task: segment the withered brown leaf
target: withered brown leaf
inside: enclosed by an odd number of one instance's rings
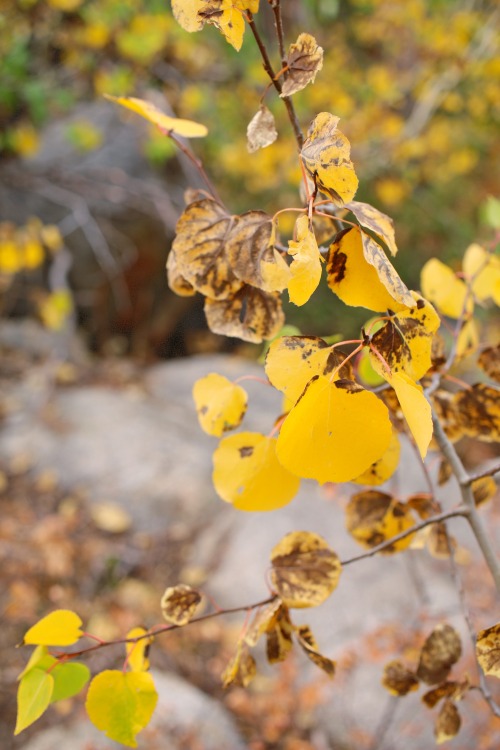
[[[168,255],[166,264],[167,276],[167,281],[170,289],[178,295],[187,297],[195,295],[196,291],[190,283],[183,277],[178,268],[175,251],[172,248]]]
[[[453,627],[448,624],[439,624],[434,629],[426,640],[422,648],[416,674],[424,682],[431,685],[441,682],[446,679],[453,665],[457,662],[461,655],[462,651],[461,641],[459,636]]]
[[[319,647],[309,626],[305,625],[295,628],[296,637],[299,644],[307,656],[312,662],[326,673],[329,677],[333,678],[335,671],[335,662],[319,652]]]
[[[290,96],[305,88],[308,84],[314,82],[317,72],[322,69],[323,61],[323,50],[318,44],[315,38],[307,33],[301,33],[297,39],[297,41],[290,46],[287,59],[288,71],[288,76],[282,86],[281,97],[285,97]]]
[[[480,631],[477,636],[476,649],[476,653],[478,661],[485,674],[492,675],[500,679],[500,623]]]
[[[409,507],[399,501],[389,494],[375,490],[367,490],[351,496],[346,508],[346,528],[361,545],[369,549],[376,546],[413,526],[415,522]],[[390,554],[408,547],[413,539],[410,535],[383,550],[383,554]]]
[[[457,419],[465,434],[487,442],[500,441],[500,389],[486,384],[478,383],[465,390],[459,391],[453,397],[452,406],[456,411]]]
[[[251,153],[268,146],[275,142],[278,136],[273,113],[263,103],[248,125],[247,130],[247,150]]]
[[[500,343],[498,345],[484,349],[481,353],[478,359],[478,364],[490,378],[500,383]]]
[[[381,684],[393,695],[398,696],[404,696],[418,688],[419,681],[414,672],[399,660],[393,660],[385,666]]]
[[[266,293],[249,285],[245,285],[229,299],[217,300],[207,298],[205,302],[205,312],[209,328],[215,333],[227,336],[234,337],[253,343],[260,343],[265,339],[272,339],[283,326],[285,320],[280,297],[278,293]]]
[[[198,591],[185,584],[178,584],[177,586],[167,588],[164,593],[161,600],[161,606],[163,617],[169,622],[181,626],[187,624],[193,617],[201,601],[202,597]]]
[[[435,735],[437,744],[441,744],[451,739],[457,735],[460,729],[461,723],[461,718],[457,707],[452,700],[446,699],[443,704],[438,715],[435,726]]]

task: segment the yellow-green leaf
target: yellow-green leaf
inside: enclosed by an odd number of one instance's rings
[[[161,600],[161,606],[163,617],[169,622],[179,626],[187,624],[193,617],[201,602],[202,598],[201,594],[196,590],[185,584],[179,584],[176,586],[167,588],[164,593]]]
[[[168,132],[171,132],[182,137],[189,138],[203,137],[207,135],[208,131],[204,125],[188,120],[178,118],[169,116],[164,113],[153,104],[141,99],[130,97],[117,97],[110,95],[105,95],[106,98],[134,112],[153,124]]]
[[[395,240],[394,224],[391,218],[369,204],[352,200],[346,207],[353,213],[361,225],[375,234],[384,242],[393,256],[397,254],[398,249]]]
[[[212,373],[194,382],[193,395],[201,428],[207,433],[219,437],[225,432],[239,426],[245,414],[247,406],[247,395],[244,389],[223,376],[216,373]]]
[[[500,623],[480,631],[477,636],[476,645],[476,653],[478,661],[484,673],[490,675],[500,678]]]
[[[35,667],[25,674],[21,680],[19,685],[17,697],[17,719],[14,734],[17,735],[40,717],[45,711],[50,703],[54,687],[54,679],[52,675],[47,673],[43,670]]]
[[[247,511],[269,511],[282,507],[290,502],[298,491],[300,481],[298,477],[288,471],[281,465],[276,456],[276,439],[267,437],[258,433],[245,432],[223,438],[213,456],[214,463],[213,480],[216,491],[223,500],[233,504],[236,509]]]
[[[37,646],[32,653],[26,666],[17,679],[20,680],[32,669],[36,667],[44,671],[56,664],[57,660],[49,654],[46,646]]]
[[[328,285],[347,305],[364,307],[379,312],[384,312],[388,310],[397,311],[416,306],[416,302],[379,245],[358,227],[352,227],[339,233],[330,248],[327,263]]]
[[[288,470],[302,477],[316,479],[319,483],[348,481],[357,477],[382,456],[388,448],[393,433],[387,408],[381,400],[352,381],[339,380],[331,382],[323,376],[314,376],[302,396],[286,418],[281,428],[277,446],[278,459]]]
[[[23,644],[43,645],[64,646],[76,643],[82,635],[81,625],[82,621],[78,615],[72,611],[68,610],[56,610],[40,620],[28,630],[23,639]]]
[[[416,524],[409,506],[403,504],[389,494],[374,490],[370,490],[352,495],[346,508],[346,528],[360,544],[369,549],[389,540],[404,531],[408,530]],[[412,538],[410,535],[394,543],[383,550],[383,554],[390,554],[407,548],[411,544]]]
[[[129,747],[137,747],[136,735],[149,723],[155,708],[158,698],[153,679],[148,672],[124,672],[117,670],[106,670],[95,676],[89,687],[86,703],[87,712],[92,723],[109,738]]]
[[[295,227],[296,240],[289,240],[289,254],[294,257],[290,268],[291,278],[288,283],[288,289],[290,301],[299,306],[306,303],[318,286],[321,276],[321,264],[322,260],[315,237],[309,226],[309,220],[307,216],[301,216],[297,221]]]
[[[126,643],[125,646],[127,665],[132,672],[141,672],[146,671],[150,668],[149,655],[150,647],[154,640],[154,636],[141,637],[146,636],[147,632],[145,628],[141,627],[134,627],[127,633],[126,638],[140,638],[140,640],[134,642]]]
[[[316,375],[323,375],[330,378],[335,369],[339,368],[336,378],[353,379],[353,374],[350,364],[342,365],[345,355],[337,348],[332,349],[324,340],[318,337],[302,336],[283,336],[271,343],[266,357],[265,370],[271,384],[285,395],[287,399],[294,403],[299,399],[309,381]]]
[[[357,484],[364,484],[372,486],[378,486],[388,480],[394,473],[399,465],[400,453],[400,443],[396,432],[394,429],[389,446],[381,458],[376,461],[364,472],[359,476],[351,480],[353,482]]]
[[[319,113],[310,126],[301,151],[301,158],[306,170],[319,189],[330,197],[339,206],[352,200],[357,190],[358,182],[350,156],[350,144],[348,140],[337,128],[339,118],[327,112]]]
[[[421,288],[423,296],[436,305],[443,315],[457,319],[463,315],[471,315],[473,308],[473,300],[467,289],[466,284],[456,276],[451,268],[436,258],[431,258],[423,267],[421,273]]]
[[[77,662],[64,662],[57,665],[50,673],[53,677],[54,683],[51,699],[51,703],[70,698],[76,695],[80,692],[90,679],[91,675],[89,668],[85,665]]]
[[[337,586],[341,571],[341,565],[337,555],[322,537],[312,532],[299,531],[287,534],[271,551],[271,562],[272,566],[269,576],[271,585],[287,607],[300,608],[317,606],[326,600]]]

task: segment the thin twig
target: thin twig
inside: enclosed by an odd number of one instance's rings
[[[223,206],[224,205],[218,194],[216,189],[207,174],[202,163],[195,155],[191,149],[185,144],[183,140],[171,131],[168,131],[168,135],[184,155],[188,158],[198,171],[210,192],[216,201]]]
[[[468,483],[471,484],[477,480],[486,477],[491,477],[500,472],[500,464],[495,464],[489,468],[485,468],[482,470],[473,474],[469,474]]]
[[[275,23],[275,27],[283,69],[285,80],[288,76],[288,71],[287,58],[285,49],[283,25],[280,0],[271,0],[271,5],[274,15]]]

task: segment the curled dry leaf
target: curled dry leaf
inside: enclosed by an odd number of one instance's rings
[[[215,201],[210,198],[189,204],[177,222],[176,235],[172,247],[178,272],[195,290],[215,300],[226,299],[243,286],[233,273],[226,251],[226,245],[234,224],[234,219]]]
[[[459,732],[461,725],[461,718],[457,707],[453,701],[446,699],[443,704],[438,715],[435,726],[435,735],[437,744],[441,744],[455,737]]]
[[[352,200],[346,207],[353,213],[358,221],[362,226],[376,234],[385,244],[393,256],[397,255],[398,249],[395,240],[394,222],[391,218],[369,204]]]
[[[243,641],[239,641],[238,644],[236,654],[227,666],[222,675],[222,682],[224,689],[232,685],[247,687],[255,676],[256,672],[256,664],[254,658],[249,652],[248,648]]]
[[[185,279],[179,271],[175,252],[172,248],[168,255],[166,264],[167,276],[167,281],[170,288],[173,292],[179,296],[191,297],[195,295],[196,291],[192,285]]]
[[[399,660],[394,660],[387,664],[384,669],[384,673],[382,679],[382,684],[392,695],[399,696],[404,696],[418,688],[419,681],[414,672],[411,670]]]
[[[478,364],[489,377],[495,381],[500,382],[500,344],[493,347],[488,347],[482,351],[478,359]]]
[[[167,588],[164,593],[161,600],[161,607],[163,616],[167,622],[180,626],[187,624],[193,617],[202,599],[201,594],[196,590],[185,584],[178,584],[177,586]]]
[[[369,549],[389,540],[398,534],[411,528],[415,523],[412,513],[408,507],[390,495],[376,490],[368,490],[352,496],[346,508],[346,527],[350,534],[363,546]],[[391,554],[406,548],[411,545],[412,537],[409,535],[403,539],[396,542],[383,550],[383,554]]]
[[[500,623],[480,631],[477,636],[476,647],[476,653],[478,661],[484,673],[490,675],[500,678]]]
[[[316,39],[311,35],[307,33],[301,33],[297,39],[297,41],[290,46],[287,59],[288,71],[288,76],[282,86],[281,97],[285,97],[290,96],[305,88],[309,83],[313,83],[317,73],[323,67],[323,50],[317,43]]]
[[[346,356],[337,348],[333,349],[322,338],[309,336],[283,336],[271,343],[266,357],[265,370],[271,384],[285,395],[287,399],[294,403],[299,399],[307,384],[313,376],[319,374],[330,377],[335,369],[339,368],[336,378],[354,379],[353,373],[350,363],[341,366]]]
[[[252,621],[245,634],[244,639],[247,644],[252,647],[255,646],[262,635],[272,628],[274,623],[277,619],[278,612],[284,606],[278,597],[271,602],[257,611]]]
[[[446,679],[453,665],[457,662],[461,655],[462,651],[461,641],[459,636],[453,627],[447,624],[438,624],[427,638],[422,648],[416,674],[424,682],[431,685],[441,682]]]
[[[208,326],[214,333],[237,338],[253,343],[260,343],[265,339],[271,339],[276,336],[284,325],[285,320],[280,297],[278,293],[267,293],[249,285],[245,285],[231,297],[219,300],[207,298],[205,304],[205,310]]]
[[[352,200],[357,190],[358,182],[350,156],[350,144],[348,140],[337,128],[339,118],[326,112],[322,112],[316,116],[310,127],[301,151],[301,158],[307,172],[318,188],[330,197],[335,204],[341,206]]]
[[[322,537],[311,532],[290,532],[272,549],[271,560],[270,583],[273,588],[288,607],[301,608],[319,605],[328,598],[337,586],[341,570],[341,564],[336,554]]]
[[[271,218],[264,211],[250,211],[240,216],[234,217],[234,224],[226,246],[226,250],[233,272],[241,281],[267,292],[282,291],[288,284],[291,274],[289,267],[279,252],[274,248],[275,226]]]
[[[248,125],[247,130],[247,150],[251,153],[268,146],[275,142],[278,136],[278,132],[276,128],[274,117],[268,107],[262,104]]]
[[[365,307],[380,313],[388,310],[399,311],[416,306],[416,301],[404,284],[382,249],[373,239],[358,227],[351,227],[340,232],[330,247],[327,262],[328,285],[346,305]]]
[[[302,625],[295,629],[296,638],[300,646],[307,656],[312,662],[326,673],[329,677],[333,678],[335,671],[335,662],[319,652],[319,648],[311,630],[308,625]]]
[[[421,519],[425,520],[440,512],[439,504],[435,501],[432,495],[425,493],[417,493],[407,498],[407,505],[418,513]]]
[[[292,649],[293,643],[292,639],[293,627],[290,618],[288,608],[282,605],[277,611],[266,632],[266,655],[270,664],[281,662],[285,660]]]
[[[470,680],[466,677],[462,682],[448,681],[442,683],[435,688],[425,693],[422,697],[422,701],[428,708],[434,708],[441,699],[445,698],[449,698],[457,701],[462,699],[471,688]]]

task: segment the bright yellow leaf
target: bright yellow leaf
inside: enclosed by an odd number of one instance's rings
[[[186,138],[205,137],[208,131],[204,125],[192,121],[169,116],[164,113],[151,103],[141,99],[129,97],[116,97],[105,93],[104,97],[138,114],[142,117],[164,130]]]
[[[491,298],[500,306],[500,258],[486,251],[483,247],[475,243],[469,246],[465,253],[463,261],[463,270],[467,279],[471,284],[472,291],[477,300],[484,301]]]
[[[200,0],[171,0],[173,14],[180,26],[185,30],[189,32],[195,32],[200,30],[203,26],[204,22],[198,14],[200,7]]]
[[[194,382],[193,395],[200,424],[203,430],[209,434],[219,437],[225,432],[235,428],[241,423],[247,408],[247,395],[244,389],[221,375],[212,373]]]
[[[53,612],[43,618],[28,630],[23,639],[23,644],[63,646],[71,645],[77,642],[83,634],[81,629],[82,621],[78,615],[72,611],[60,609]]]
[[[308,217],[304,215],[297,220],[295,228],[296,241],[290,240],[288,253],[294,257],[290,269],[292,277],[288,284],[288,289],[290,301],[299,306],[306,303],[318,286],[321,276],[321,257],[314,233],[310,230]]]
[[[214,453],[214,463],[213,480],[216,491],[223,500],[233,504],[236,509],[247,511],[269,511],[282,507],[290,502],[298,491],[300,480],[281,465],[276,456],[276,440],[257,433],[243,432],[223,439]]]
[[[148,655],[150,646],[154,640],[154,636],[147,636],[138,641],[125,644],[126,655],[127,659],[127,665],[132,672],[143,672],[148,670],[150,665]],[[135,638],[146,635],[147,631],[142,627],[135,627],[127,633],[126,638]]]
[[[399,465],[400,453],[400,443],[396,431],[393,431],[391,441],[388,448],[385,453],[364,472],[362,474],[351,481],[357,484],[365,484],[371,486],[378,486],[388,480],[394,473]]]
[[[469,315],[473,312],[473,300],[468,292],[466,284],[456,276],[451,268],[436,258],[432,258],[423,267],[421,273],[421,288],[423,296],[436,305],[443,315],[457,319],[464,314]]]
[[[477,322],[474,318],[465,321],[461,328],[456,341],[456,354],[458,358],[464,357],[476,350],[480,342],[480,334]]]
[[[399,311],[416,305],[415,301],[380,246],[367,234],[358,227],[353,227],[340,233],[330,248],[327,263],[328,285],[339,297],[347,305],[364,307],[379,312],[384,312],[388,310]]]
[[[96,675],[89,686],[86,703],[86,707],[89,718],[96,727],[105,733],[107,737],[129,747],[137,747],[136,735],[149,723],[157,703],[158,698],[153,679],[148,672],[131,672],[125,673],[119,670],[107,670]]]
[[[277,445],[277,454],[280,461],[288,470],[302,477],[316,479],[319,483],[349,481],[358,476],[383,455],[390,444],[392,429],[387,408],[378,397],[352,382],[342,380],[331,382],[323,376],[315,376],[308,385],[304,393],[283,423]]]

